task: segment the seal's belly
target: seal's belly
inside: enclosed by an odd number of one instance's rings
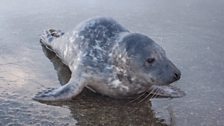
[[[99,80],[90,80],[92,81],[88,81],[87,88],[89,88],[89,89],[94,91],[94,92],[102,94],[108,96],[115,98],[127,98],[131,96],[133,96],[139,94],[139,92],[133,90],[131,86],[125,85],[120,82],[117,80],[115,80],[109,83],[107,81]]]

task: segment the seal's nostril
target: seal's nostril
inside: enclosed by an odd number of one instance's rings
[[[175,80],[179,80],[180,78],[180,74],[176,73],[174,73],[174,76]]]

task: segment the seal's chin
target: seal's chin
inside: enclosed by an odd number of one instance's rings
[[[157,80],[150,79],[150,82],[148,82],[148,85],[152,85],[148,88],[147,92],[153,96],[158,97],[173,98],[179,98],[185,96],[185,92],[180,89],[176,87],[175,86],[175,82],[180,79],[174,79],[170,81],[166,82],[162,82]]]
[[[152,94],[157,96],[158,97],[174,98],[179,98],[185,96],[185,92],[176,87],[172,86],[173,85],[163,86],[153,85],[149,88],[149,92]]]

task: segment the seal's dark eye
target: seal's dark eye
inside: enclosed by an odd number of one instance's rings
[[[146,61],[147,63],[152,64],[155,60],[155,58],[147,58]]]

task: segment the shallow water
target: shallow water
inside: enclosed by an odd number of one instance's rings
[[[141,1],[135,0],[112,1],[106,0],[88,0],[84,2],[80,0],[73,1],[71,0],[66,1],[42,0],[37,1],[31,0],[14,0],[14,2],[5,0],[1,0],[0,5],[0,111],[0,126],[11,125],[67,125],[71,126],[76,125],[143,125],[156,125],[199,126],[220,126],[224,125],[224,77],[223,79],[224,71],[224,35],[224,14],[224,0],[187,0],[183,1],[175,0],[145,0]],[[32,98],[37,92],[47,88],[60,86],[57,75],[52,64],[44,54],[39,43],[39,36],[44,29],[52,28],[61,29],[64,31],[71,31],[80,22],[86,19],[95,16],[111,16],[130,30],[136,32],[141,32],[148,35],[163,47],[166,51],[169,58],[179,67],[182,72],[182,78],[174,85],[185,91],[187,95],[185,97],[176,99],[151,99],[150,101],[137,104],[128,103],[128,101],[119,101],[97,95],[90,92],[86,91],[74,100],[69,102],[46,104],[33,101]]]

